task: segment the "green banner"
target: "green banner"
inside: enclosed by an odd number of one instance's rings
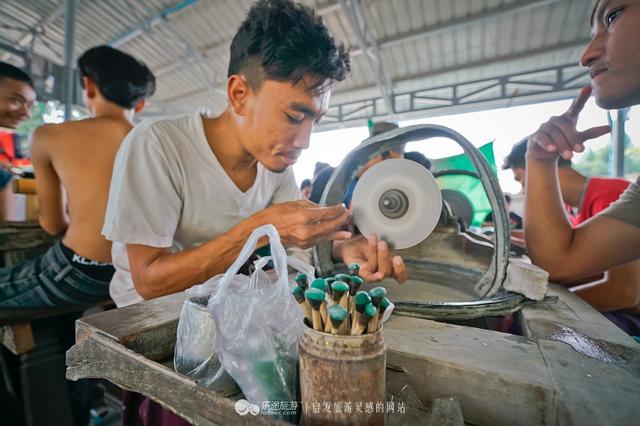
[[[471,203],[474,210],[472,226],[482,226],[486,217],[492,210],[487,196],[480,180],[481,179],[460,173],[458,174],[448,174],[437,178],[440,189],[448,189],[458,191],[465,195]],[[453,170],[476,172],[475,168],[467,155],[463,153],[459,155],[438,159],[432,161],[432,172],[439,172]],[[494,140],[478,148],[489,164],[495,174],[497,171],[493,146]]]

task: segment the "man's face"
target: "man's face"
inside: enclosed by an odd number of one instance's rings
[[[602,107],[608,109],[622,108],[640,103],[640,0],[602,0],[596,9],[592,25],[592,40],[587,47],[581,59],[581,65],[589,68],[593,89],[597,104]]]
[[[522,191],[524,192],[525,188],[526,178],[526,171],[524,168],[520,168],[516,167],[517,168],[512,168],[513,176],[514,174],[514,179],[522,185]]]
[[[27,120],[31,115],[31,111],[36,98],[35,92],[31,86],[25,82],[4,77],[0,77],[0,127],[14,129],[23,121]]]
[[[310,78],[305,78],[295,84],[264,79],[258,91],[252,91],[247,102],[240,138],[241,144],[253,157],[269,170],[275,172],[281,172],[296,162],[302,150],[309,148],[310,136],[315,126],[328,108],[330,95],[330,90],[317,93],[308,89],[315,82]]]

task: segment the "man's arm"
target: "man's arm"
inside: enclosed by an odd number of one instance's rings
[[[582,90],[567,112],[544,123],[537,132],[530,136],[527,155],[527,167],[525,221],[526,240],[528,252],[534,263],[549,272],[551,280],[565,282],[596,274],[640,257],[640,229],[621,221],[604,216],[596,216],[573,230],[563,209],[557,175],[557,155],[570,159],[574,152],[582,152],[584,141],[606,134],[610,130],[608,126],[594,127],[582,132],[576,130],[578,116],[590,94],[591,90],[589,86]]]
[[[632,309],[640,306],[640,261],[636,261],[606,272],[604,278],[601,280],[577,286],[571,288],[571,291],[582,298],[599,311],[604,312],[625,309]]]
[[[39,217],[39,223],[46,232],[53,235],[57,235],[64,232],[68,224],[64,214],[63,191],[60,179],[52,163],[49,150],[54,129],[50,125],[46,125],[34,130],[32,137],[31,152],[34,171],[36,178],[36,190],[40,208]]]
[[[252,231],[258,227],[267,224],[272,224],[276,227],[285,246],[308,248],[323,240],[349,238],[351,233],[336,231],[349,220],[349,212],[341,205],[324,208],[305,200],[276,204],[251,216],[226,232],[198,247],[171,254],[168,248],[156,248],[143,245],[127,244],[127,250],[131,273],[136,290],[143,298],[148,299],[184,290],[194,285],[202,283],[213,276],[224,272],[236,259]],[[268,240],[264,239],[258,243],[258,247],[266,245]]]

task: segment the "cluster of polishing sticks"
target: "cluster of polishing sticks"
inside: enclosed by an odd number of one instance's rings
[[[369,292],[358,290],[364,281],[358,275],[360,265],[352,264],[349,268],[349,274],[338,274],[333,277],[325,278],[317,278],[310,283],[306,274],[298,274],[295,278],[297,285],[293,291],[293,295],[304,313],[307,320],[314,330],[327,332],[336,335],[361,335],[365,333],[372,333],[380,329],[384,312],[391,305],[386,296],[387,292],[383,287],[372,288]]]

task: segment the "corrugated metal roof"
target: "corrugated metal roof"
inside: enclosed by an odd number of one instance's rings
[[[366,27],[377,43],[385,69],[395,92],[410,91],[560,65],[577,60],[589,34],[590,0],[362,0],[361,5]],[[158,77],[158,90],[152,101],[165,112],[190,110],[201,105],[219,112],[226,104],[224,89],[230,41],[251,4],[252,0],[200,0],[146,27],[141,24],[183,2],[175,0],[76,0],[76,54],[95,45],[121,40],[115,45],[146,62]],[[63,63],[64,39],[64,4],[62,0],[2,0],[0,19],[0,40],[22,46],[54,62]],[[352,53],[353,73],[334,89],[333,103],[342,103],[380,94],[377,79],[339,2],[328,0],[306,0],[305,3],[319,11],[333,36],[347,45]],[[31,30],[39,33],[31,47]],[[136,28],[143,30],[132,35]]]

